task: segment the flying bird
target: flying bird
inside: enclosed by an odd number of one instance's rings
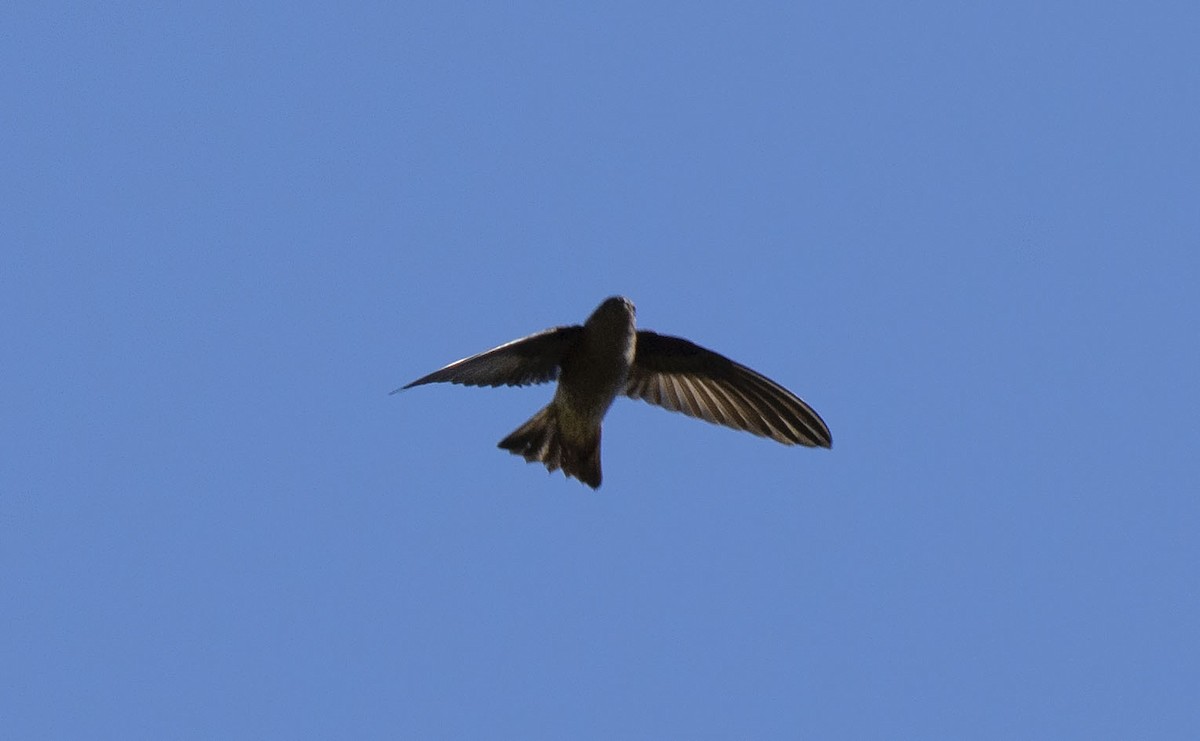
[[[831,432],[816,412],[805,402],[779,384],[745,366],[684,339],[635,328],[635,306],[625,297],[608,297],[582,325],[561,326],[542,331],[452,363],[391,393],[428,383],[443,382],[474,386],[521,386],[559,381],[552,401],[497,445],[532,462],[542,462],[550,472],[560,470],[595,489],[601,485],[601,422],[616,397],[622,395],[694,417],[792,445],[831,448]]]

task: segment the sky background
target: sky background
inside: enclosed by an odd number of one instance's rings
[[[1193,2],[819,3],[16,3],[0,9],[0,729],[10,739],[756,738],[1200,738],[1200,393],[1200,11]],[[604,425],[604,486],[597,492],[494,447],[549,399],[553,387],[489,390],[440,385],[388,392],[451,361],[546,327],[581,322],[604,297],[630,296],[642,327],[689,338],[765,373],[812,403],[833,430],[832,451],[792,448],[619,399]]]

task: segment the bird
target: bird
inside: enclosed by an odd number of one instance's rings
[[[559,326],[523,337],[447,365],[390,393],[438,382],[484,387],[521,386],[558,381],[552,401],[497,444],[499,448],[546,466],[549,473],[558,470],[597,490],[602,480],[600,449],[602,420],[618,395],[641,400],[665,409],[791,445],[831,448],[831,431],[814,409],[780,384],[747,367],[685,339],[635,328],[636,309],[629,299],[617,295],[604,300],[582,325]]]

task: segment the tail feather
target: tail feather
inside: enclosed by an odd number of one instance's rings
[[[553,405],[548,405],[500,442],[497,446],[524,457],[528,462],[542,462],[550,472],[561,469],[565,475],[576,478],[593,488],[598,488],[601,483],[600,444],[600,430],[582,440],[569,440],[563,434]]]

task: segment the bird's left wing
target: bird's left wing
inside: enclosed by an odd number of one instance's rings
[[[639,330],[637,334],[635,358],[624,394],[690,416],[773,439],[784,444],[796,444],[813,447],[831,447],[831,437],[828,427],[808,404],[777,383],[751,369],[712,351],[680,338]]]
[[[518,386],[550,382],[557,378],[562,356],[583,330],[582,326],[575,325],[554,328],[512,341],[473,356],[457,361],[404,386],[393,393],[415,386],[437,382],[448,382],[457,384],[479,386]]]

